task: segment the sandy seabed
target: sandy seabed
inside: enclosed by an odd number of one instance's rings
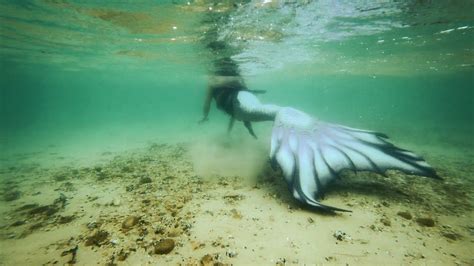
[[[177,265],[406,265],[474,265],[473,214],[473,165],[466,160],[433,155],[429,157],[444,181],[406,175],[390,170],[385,177],[370,173],[343,173],[341,179],[334,183],[323,201],[326,204],[352,210],[352,213],[323,213],[307,209],[292,198],[279,171],[274,171],[264,162],[256,177],[250,181],[234,174],[210,173],[203,174],[195,163],[200,154],[191,144],[153,144],[141,150],[103,154],[108,158],[89,166],[45,167],[38,164],[21,163],[1,168],[0,241],[0,265]]]

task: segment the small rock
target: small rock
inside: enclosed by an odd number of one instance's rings
[[[231,209],[232,217],[236,219],[242,219],[243,216],[242,215],[239,211],[235,209]]]
[[[428,217],[419,217],[421,218],[417,218],[416,221],[419,225],[429,227],[433,227],[435,224],[434,220],[432,218]]]
[[[173,239],[169,239],[169,238],[167,239],[162,239],[159,241],[155,243],[154,250],[155,254],[167,254],[171,252],[174,248],[175,247],[175,243]]]
[[[462,238],[462,235],[459,234],[454,232],[443,232],[442,235],[447,238],[455,241]]]
[[[329,257],[325,257],[325,260],[329,262],[337,260],[336,259],[336,258],[332,256],[327,256]]]
[[[139,184],[144,184],[153,182],[151,181],[153,180],[149,177],[141,177],[139,181]]]
[[[101,247],[100,246],[105,243],[109,235],[109,234],[107,231],[103,230],[96,230],[91,236],[87,237],[85,242],[85,246],[89,246],[94,245]]]
[[[228,250],[227,252],[226,250],[226,255],[230,258],[236,257],[238,254],[237,252],[232,250]]]
[[[284,258],[278,258],[278,259],[275,264],[278,266],[282,266],[286,265],[287,260]]]
[[[125,261],[127,258],[129,254],[129,252],[127,252],[122,249],[121,249],[117,256],[117,260],[120,261]]]
[[[340,241],[345,240],[351,240],[351,237],[344,232],[340,230],[336,230],[338,231],[335,231],[333,235],[336,239]]]
[[[410,214],[408,211],[401,211],[396,214],[408,220],[411,220],[412,218],[411,212]]]
[[[383,225],[387,226],[391,226],[391,221],[389,219],[385,218],[381,218],[380,221]]]
[[[129,216],[123,221],[122,226],[123,229],[130,229],[138,223],[139,219],[139,217],[135,216]]]
[[[209,254],[204,255],[201,259],[201,261],[200,261],[202,266],[210,266],[214,265],[214,258]]]
[[[58,221],[59,224],[64,224],[68,223],[72,221],[76,218],[74,215],[70,215],[72,216],[59,216]]]
[[[314,219],[313,219],[310,217],[307,218],[308,223],[314,223]]]

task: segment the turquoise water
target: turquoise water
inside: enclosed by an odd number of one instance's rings
[[[4,166],[16,165],[19,158],[29,157],[28,161],[58,165],[76,162],[92,163],[102,153],[143,147],[152,142],[196,142],[217,137],[226,138],[227,117],[213,108],[210,123],[198,125],[209,75],[238,66],[241,75],[251,89],[268,91],[260,98],[265,102],[298,108],[326,121],[385,132],[396,142],[424,154],[450,154],[472,162],[474,125],[473,66],[473,18],[469,11],[473,5],[468,1],[437,3],[346,2],[290,1],[211,2],[213,1],[107,4],[76,1],[32,1],[21,4],[3,0],[1,10],[1,131],[2,161]],[[255,125],[260,140],[252,144],[267,150],[271,123]],[[239,124],[231,137],[231,141],[249,140],[246,131]],[[232,65],[221,64],[230,57]]]
[[[217,67],[212,63],[228,55],[236,62],[250,88],[267,90],[262,100],[300,108],[324,120],[383,131],[401,141],[418,145],[446,147],[471,150],[473,146],[473,32],[472,3],[468,1],[433,3],[390,3],[294,1],[247,2],[177,1],[154,4],[117,4],[83,3],[79,1],[29,1],[22,4],[2,0],[1,17],[1,145],[6,152],[33,152],[48,146],[81,147],[82,152],[88,153],[84,147],[90,146],[92,154],[99,143],[112,149],[139,145],[149,140],[172,137],[175,142],[200,134],[217,134],[225,131],[224,116],[213,111],[209,125],[197,126],[208,75]],[[225,46],[211,50],[208,44],[217,40]],[[270,133],[264,128],[258,133],[265,137]],[[76,155],[73,148],[68,155]]]
[[[226,57],[232,58],[251,89],[264,89],[263,101],[300,108],[323,120],[383,131],[401,142],[462,152],[472,150],[474,129],[473,116],[473,17],[468,11],[473,6],[469,1],[440,4],[340,2],[228,2],[215,4],[211,1],[181,2],[163,2],[153,5],[84,3],[72,1],[31,1],[20,4],[3,0],[1,10],[1,86],[2,90],[0,122],[2,127],[1,144],[6,154],[37,151],[49,146],[60,146],[69,151],[64,155],[94,154],[104,149],[127,149],[154,140],[181,141],[200,135],[223,134],[226,123],[223,115],[214,110],[209,125],[198,126],[208,76],[220,67],[217,62]],[[268,126],[262,126],[258,133],[265,138],[269,135]],[[217,41],[221,46],[208,45]]]
[[[230,247],[238,251],[238,256],[221,255],[226,262],[246,265],[281,264],[284,252],[293,257],[295,245],[302,247],[295,263],[314,263],[314,247],[303,248],[308,243],[317,243],[319,264],[348,262],[352,265],[422,263],[471,264],[472,204],[474,179],[474,1],[350,1],[272,0],[222,1],[200,0],[148,1],[0,0],[0,182],[3,202],[0,206],[0,240],[8,252],[0,254],[0,263],[15,265],[55,264],[50,257],[69,263],[60,251],[79,245],[79,264],[112,263],[124,249],[131,254],[126,264],[183,263],[183,255],[194,265],[206,254],[226,253],[218,247],[225,244],[228,233],[237,237]],[[295,204],[282,181],[272,181],[267,159],[272,122],[254,123],[257,141],[251,137],[241,123],[236,123],[231,134],[227,134],[228,117],[213,105],[208,122],[199,125],[209,77],[221,73],[240,75],[250,89],[267,91],[258,95],[262,102],[294,107],[325,121],[386,133],[394,143],[423,156],[445,180],[437,181],[394,173],[388,178],[363,174],[338,184],[327,202],[355,210],[346,216],[326,216],[306,212]],[[181,256],[149,256],[149,250],[164,233],[154,228],[155,224],[166,224],[168,230],[181,229],[188,234],[173,236],[182,245],[176,248]],[[156,232],[145,237],[148,244],[137,248],[127,245],[138,241],[138,229],[129,234],[123,230],[122,220],[133,213],[142,215],[141,229]],[[110,243],[89,247],[89,234],[100,227],[110,233]],[[343,229],[352,234],[356,243],[334,244],[333,231]],[[435,218],[435,228],[418,227],[414,219],[421,215]],[[258,257],[246,247],[259,242],[273,244],[257,249]],[[399,211],[409,211],[415,215],[411,222],[399,217]],[[390,218],[393,226],[389,230],[378,222]],[[409,252],[393,250],[394,239]],[[188,235],[206,244],[196,248]],[[102,226],[88,226],[102,219],[106,220]],[[119,244],[111,242],[119,235]],[[225,230],[226,239],[219,238]]]

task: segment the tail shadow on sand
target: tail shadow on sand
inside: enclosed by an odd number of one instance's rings
[[[466,186],[458,182],[453,182],[452,178],[448,177],[448,182],[443,182],[429,178],[409,175],[396,171],[387,171],[386,176],[382,176],[371,172],[360,172],[354,173],[350,171],[344,171],[339,178],[329,185],[324,196],[320,199],[324,202],[325,199],[334,198],[342,199],[344,206],[337,206],[354,211],[360,206],[366,205],[369,201],[377,206],[377,202],[386,205],[398,204],[414,210],[421,211],[451,214],[457,214],[472,210],[473,208],[468,189]],[[275,195],[281,203],[287,204],[290,209],[299,208],[324,215],[336,215],[341,214],[314,208],[309,208],[293,198],[285,183],[283,175],[279,169],[275,171],[268,165],[258,177],[257,186],[261,189],[265,190],[271,195]]]

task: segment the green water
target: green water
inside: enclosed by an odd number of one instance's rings
[[[235,61],[250,88],[268,92],[260,97],[265,102],[295,107],[327,121],[385,132],[395,141],[425,154],[449,152],[472,162],[473,158],[474,112],[473,77],[474,55],[474,22],[472,1],[444,1],[440,3],[409,1],[405,3],[352,1],[169,1],[111,4],[89,1],[44,1],[0,1],[0,8],[0,113],[2,166],[15,165],[23,154],[30,154],[32,161],[60,164],[90,158],[107,151],[120,151],[144,146],[151,142],[186,142],[226,135],[227,118],[216,110],[212,110],[209,123],[198,126],[208,77],[216,68],[215,63],[219,58],[229,56]],[[267,148],[271,123],[256,126],[259,146]],[[235,141],[250,138],[239,124],[232,136]],[[216,40],[225,44],[213,51],[208,44]]]

